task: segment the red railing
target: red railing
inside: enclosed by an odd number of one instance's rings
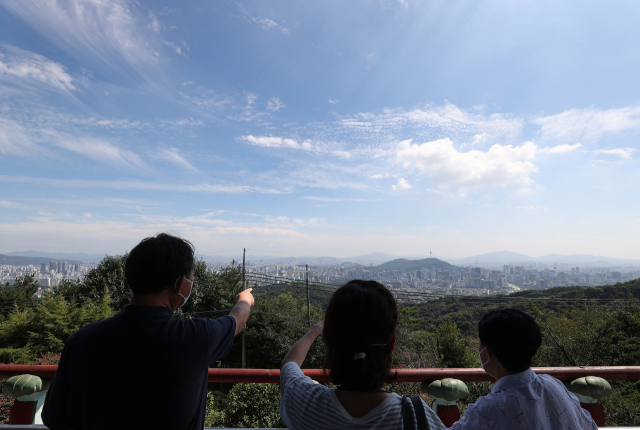
[[[597,376],[609,380],[640,380],[640,366],[627,366],[605,367],[595,366],[591,367],[536,367],[532,369],[538,374],[548,374],[560,380],[571,380],[586,376]],[[395,382],[422,382],[448,378],[455,378],[467,382],[493,381],[493,378],[480,368],[431,368],[427,369],[398,369]],[[280,383],[280,369],[249,369],[223,368],[221,369],[209,369],[208,376],[209,382],[231,382]],[[53,365],[0,365],[0,378],[8,378],[15,375],[24,374],[36,375],[46,379],[52,379],[58,366]],[[304,374],[322,383],[328,381],[322,369],[303,369]]]

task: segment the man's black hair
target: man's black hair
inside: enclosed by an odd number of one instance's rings
[[[182,276],[188,276],[194,268],[194,247],[189,241],[165,233],[161,233],[156,236],[143,239],[129,254],[125,263],[125,277],[134,294],[141,295],[158,293],[168,287],[173,286],[178,278]]]
[[[498,309],[487,312],[478,323],[478,333],[482,347],[488,347],[494,354],[498,361],[506,370],[517,373],[525,371],[531,366],[531,362],[542,342],[542,336],[538,325],[530,315],[516,309]]]

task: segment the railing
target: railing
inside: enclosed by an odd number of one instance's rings
[[[586,376],[595,376],[610,380],[640,380],[640,366],[617,366],[613,367],[586,366],[582,367],[535,367],[531,369],[538,374],[548,374],[560,380],[571,380]],[[493,378],[480,368],[430,368],[428,369],[397,369],[397,377],[394,382],[422,382],[448,378],[453,378],[468,382],[493,381]],[[280,369],[253,369],[220,368],[208,370],[208,382],[280,383]],[[34,375],[47,379],[52,379],[57,369],[56,365],[0,365],[0,378],[8,378],[15,375],[24,374]],[[322,369],[303,369],[304,374],[321,383],[329,382]]]
[[[569,381],[588,376],[594,376],[609,380],[640,380],[640,366],[622,366],[612,367],[587,366],[583,367],[541,367],[531,368],[538,374],[547,374],[563,381]],[[429,369],[397,369],[394,382],[427,382],[449,378],[453,378],[468,382],[494,381],[482,368],[431,368]],[[252,369],[220,368],[208,370],[208,382],[239,383],[280,383],[280,369]],[[7,378],[17,375],[26,374],[35,375],[45,379],[52,379],[57,369],[56,365],[0,365],[0,378]],[[321,383],[328,382],[328,375],[321,369],[303,369],[304,374]],[[0,425],[0,429],[26,430],[47,429],[40,425]],[[640,427],[619,427],[616,429],[640,430]],[[602,415],[600,426],[604,430],[604,415]],[[455,413],[459,420],[457,407],[453,406]],[[438,410],[438,415],[445,421]],[[587,410],[589,405],[583,405]],[[603,414],[601,406],[599,413]]]

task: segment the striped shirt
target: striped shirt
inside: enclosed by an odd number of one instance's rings
[[[289,429],[297,430],[310,429],[342,429],[346,428],[355,429],[403,429],[402,408],[402,398],[393,392],[382,402],[365,415],[361,417],[352,417],[344,408],[337,397],[334,389],[316,383],[304,374],[296,363],[288,362],[282,367],[280,387],[281,393],[280,411],[281,417]],[[437,416],[423,401],[426,416],[432,430],[446,430]],[[409,402],[408,406],[413,410],[413,405]]]

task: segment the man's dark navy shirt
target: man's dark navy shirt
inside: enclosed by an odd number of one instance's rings
[[[42,415],[44,424],[54,430],[83,429],[202,429],[204,425],[208,366],[229,353],[235,334],[236,320],[229,316],[213,319],[196,319],[188,320],[174,319],[172,310],[166,307],[129,305],[111,318],[85,326],[72,335],[65,345],[59,366],[46,399]]]

